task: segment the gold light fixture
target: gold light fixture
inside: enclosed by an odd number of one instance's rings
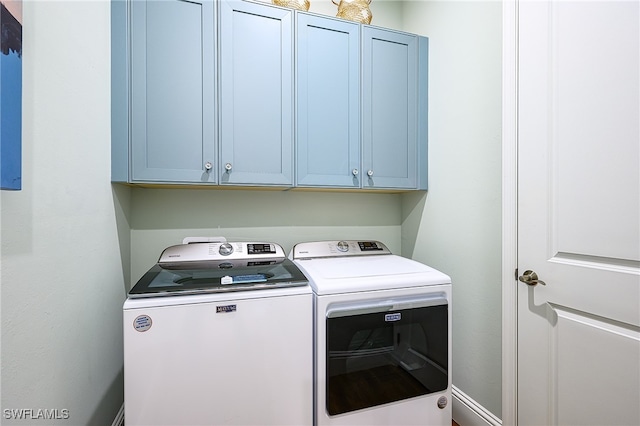
[[[366,24],[370,24],[372,19],[372,14],[369,6],[372,0],[341,0],[337,3],[336,0],[331,0],[338,8],[337,17],[361,23]]]
[[[308,11],[310,7],[310,0],[272,0],[272,3],[275,5],[299,10]]]

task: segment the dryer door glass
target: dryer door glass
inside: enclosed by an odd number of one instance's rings
[[[366,304],[358,303],[329,310],[326,321],[326,408],[329,415],[335,415],[445,390],[448,386],[448,306],[445,297],[426,297],[423,303],[413,301],[371,301]]]

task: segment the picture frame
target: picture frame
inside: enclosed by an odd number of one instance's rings
[[[22,95],[22,0],[0,0],[0,24],[1,28],[0,59],[0,166],[1,184],[0,189],[7,190],[18,190],[22,189]]]

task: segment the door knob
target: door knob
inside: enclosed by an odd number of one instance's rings
[[[518,277],[519,281],[523,282],[528,285],[530,286],[534,286],[538,284],[546,285],[546,283],[541,280],[538,279],[538,276],[535,271],[527,270],[522,275]]]

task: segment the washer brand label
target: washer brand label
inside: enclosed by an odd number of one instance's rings
[[[236,310],[236,305],[225,305],[223,306],[216,306],[216,313],[226,313],[235,312]]]
[[[133,326],[136,331],[140,332],[144,332],[148,331],[151,327],[152,326],[152,322],[151,318],[147,315],[141,315],[137,317],[136,317],[133,323]]]
[[[386,314],[385,317],[385,321],[388,322],[392,322],[401,320],[401,313],[395,313],[391,314]]]

